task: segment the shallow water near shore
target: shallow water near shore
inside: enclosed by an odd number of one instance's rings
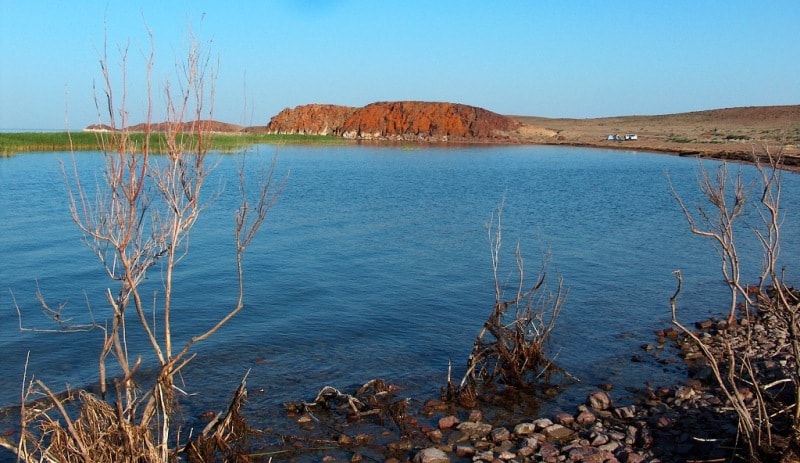
[[[197,346],[198,356],[184,374],[189,412],[222,409],[245,373],[251,394],[247,414],[265,422],[280,413],[282,402],[313,398],[324,385],[345,389],[378,377],[399,385],[401,395],[423,400],[438,395],[452,360],[453,375],[459,378],[475,337],[492,307],[494,287],[486,225],[501,202],[504,247],[499,276],[504,283],[514,284],[513,248],[518,241],[532,282],[543,254],[550,253],[549,276],[562,275],[570,292],[551,345],[558,364],[581,380],[542,407],[547,411],[570,406],[600,383],[614,383],[616,396],[625,396],[624,387],[672,381],[680,367],[651,361],[630,362],[641,344],[654,342],[653,331],[669,325],[669,298],[676,287],[672,271],[681,268],[686,283],[678,305],[686,322],[726,313],[727,291],[720,277],[718,257],[708,241],[690,234],[684,216],[670,193],[666,171],[688,206],[697,203],[698,160],[663,155],[594,149],[528,146],[427,148],[259,146],[247,154],[248,175],[254,176],[277,154],[277,179],[288,177],[286,188],[245,257],[246,308],[214,338]],[[37,286],[52,306],[65,305],[64,314],[78,324],[107,319],[103,293],[109,284],[99,263],[85,246],[68,213],[68,198],[59,159],[71,169],[70,153],[41,153],[0,159],[0,257],[0,347],[4,372],[0,377],[0,408],[18,404],[25,370],[54,389],[91,386],[97,377],[97,355],[103,335],[99,330],[78,334],[19,332],[18,306],[24,327],[54,329],[41,314],[35,295]],[[178,269],[176,337],[183,340],[209,326],[234,303],[236,279],[233,257],[233,214],[238,204],[237,171],[240,155],[214,156],[217,166],[209,181],[209,206],[191,234],[190,253]],[[800,213],[791,200],[800,196],[800,176],[786,173],[783,178],[785,216],[782,253],[789,281],[798,281],[799,270],[793,263],[800,252]],[[761,262],[757,244],[749,230],[739,232],[741,257],[748,271],[745,278],[754,278]],[[97,153],[78,153],[74,157],[86,186],[100,181],[102,157]],[[143,353],[145,369],[153,363],[136,329],[130,328],[130,352]],[[151,292],[160,290],[160,269],[152,268],[147,283]],[[753,168],[743,167],[746,180],[755,179]],[[702,161],[710,169],[719,163]]]

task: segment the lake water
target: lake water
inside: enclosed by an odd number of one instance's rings
[[[669,298],[676,286],[672,271],[681,268],[686,283],[678,305],[685,321],[724,314],[727,303],[717,256],[707,240],[690,234],[685,219],[670,193],[665,171],[689,205],[697,203],[697,160],[655,154],[561,147],[488,147],[414,148],[350,146],[344,147],[283,147],[277,150],[279,178],[288,175],[287,187],[246,255],[246,309],[216,336],[197,347],[198,357],[185,373],[185,389],[195,395],[186,401],[195,409],[221,409],[247,370],[250,390],[264,389],[264,394],[251,394],[249,409],[268,415],[286,400],[312,399],[325,384],[344,389],[380,377],[402,386],[401,394],[415,398],[435,397],[445,381],[449,361],[453,361],[454,375],[459,378],[475,337],[492,308],[494,288],[486,226],[498,204],[503,203],[504,260],[500,274],[505,279],[514,269],[512,249],[518,240],[530,275],[537,273],[542,254],[551,252],[551,272],[561,274],[570,292],[553,339],[557,362],[582,381],[548,404],[554,408],[579,400],[599,382],[616,384],[615,396],[625,395],[623,386],[643,386],[645,381],[670,381],[678,366],[666,367],[654,361],[630,362],[642,343],[654,342],[653,331],[669,325]],[[70,218],[59,159],[72,164],[68,153],[33,153],[0,159],[0,363],[0,407],[18,403],[27,356],[29,377],[41,378],[54,389],[92,384],[96,377],[101,331],[78,334],[19,332],[18,307],[25,327],[51,328],[34,299],[37,285],[52,306],[65,305],[64,313],[77,323],[90,321],[87,304],[98,322],[108,318],[103,293],[110,284]],[[237,199],[237,154],[215,157],[218,166],[208,184],[216,195],[192,234],[190,253],[179,269],[177,336],[184,339],[210,324],[234,302],[235,276],[232,257],[233,213]],[[790,279],[797,282],[800,220],[794,199],[800,196],[800,176],[784,174],[785,214],[783,253]],[[75,159],[86,183],[92,185],[101,171],[99,153],[78,153]],[[755,241],[745,229],[740,233],[742,258],[754,276],[760,262]],[[268,165],[277,148],[263,145],[247,154],[249,172]],[[158,289],[159,268],[153,268],[148,283]],[[134,350],[140,342],[133,331],[130,340]],[[144,349],[145,366],[153,362]]]

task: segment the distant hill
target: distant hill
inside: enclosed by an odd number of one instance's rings
[[[151,123],[149,129],[152,132],[166,132],[170,129],[180,132],[200,131],[214,133],[235,133],[244,131],[244,127],[238,125],[211,120],[196,120],[181,123],[176,125],[173,123],[167,122]],[[111,126],[104,124],[94,124],[86,127],[83,131],[98,132],[104,132],[113,131]],[[132,132],[144,132],[148,130],[147,124],[142,123],[126,127],[125,130]]]
[[[435,102],[400,101],[396,102],[376,102],[360,108],[342,106],[310,104],[284,110],[272,118],[266,129],[268,133],[285,134],[301,134],[337,135],[350,139],[373,140],[448,141],[499,141],[518,140],[515,131],[523,124],[511,118],[481,108],[460,104]]]

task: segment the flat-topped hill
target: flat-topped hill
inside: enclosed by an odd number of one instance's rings
[[[311,104],[283,110],[271,120],[266,129],[267,133],[338,135],[344,138],[366,140],[473,141],[519,141],[519,135],[516,131],[524,124],[514,119],[481,108],[460,104],[435,102],[400,101],[396,102],[377,102],[358,108],[344,106]]]

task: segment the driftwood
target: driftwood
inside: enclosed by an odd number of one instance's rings
[[[409,430],[406,424],[406,409],[411,399],[405,398],[397,399],[394,394],[397,388],[393,385],[379,379],[373,379],[364,384],[353,394],[345,393],[331,386],[322,387],[313,402],[291,402],[284,405],[290,414],[304,414],[316,422],[322,421],[318,416],[323,411],[337,411],[345,413],[346,419],[350,421],[373,417],[381,421],[387,418],[396,425],[402,435],[407,435]]]

